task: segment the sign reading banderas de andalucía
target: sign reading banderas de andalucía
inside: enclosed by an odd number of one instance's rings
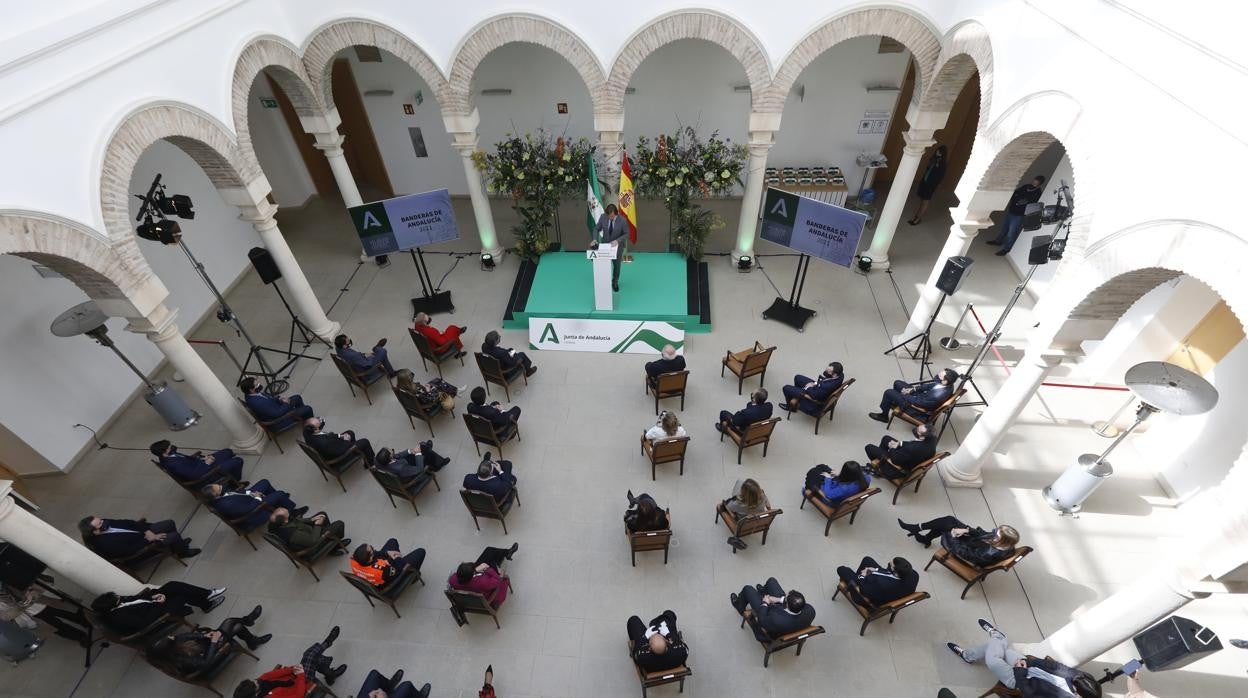
[[[387,254],[419,247],[430,244],[458,239],[459,235],[447,189],[394,198],[349,208],[349,213],[359,235],[366,254],[372,256]]]
[[[529,322],[530,347],[541,350],[622,353],[658,354],[666,343],[673,345],[679,354],[683,354],[685,334],[683,323],[671,323],[656,321],[640,321],[572,318],[542,318],[530,317]]]

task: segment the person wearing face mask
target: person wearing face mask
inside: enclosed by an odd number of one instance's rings
[[[865,451],[870,463],[866,469],[886,478],[904,478],[918,465],[932,458],[935,454],[938,439],[927,424],[921,424],[913,429],[914,441],[901,442],[888,435],[884,436],[878,444],[866,444]]]
[[[204,455],[199,452],[189,455],[179,453],[176,446],[167,440],[160,440],[150,445],[149,449],[158,459],[159,467],[181,482],[186,483],[193,483],[205,477],[215,468],[237,481],[242,481],[243,458],[235,456],[231,449],[224,449],[216,451],[210,455]]]
[[[882,396],[879,412],[868,413],[868,418],[885,423],[889,421],[889,413],[896,406],[912,414],[912,410],[906,409],[913,405],[930,411],[944,402],[953,392],[955,382],[961,377],[953,368],[943,369],[936,379],[910,384],[900,380],[895,381],[892,388],[885,391]]]
[[[839,579],[846,584],[848,596],[857,603],[870,607],[877,607],[902,598],[914,593],[920,575],[907,560],[901,557],[896,557],[885,568],[869,556],[863,558],[856,570],[843,566],[838,567],[837,572]]]
[[[362,353],[354,349],[352,340],[345,334],[336,335],[334,343],[336,354],[347,362],[349,366],[367,382],[371,380],[377,373],[383,371],[387,377],[393,377],[397,372],[389,362],[386,347],[387,340],[383,338],[378,341],[370,353]]]
[[[1004,524],[991,530],[968,526],[953,516],[944,516],[919,524],[909,524],[898,518],[900,527],[926,547],[930,547],[932,541],[939,538],[943,547],[960,559],[978,567],[990,566],[1013,555],[1020,536],[1014,527]]]
[[[779,405],[781,409],[792,412],[798,410],[808,414],[814,414],[822,407],[824,402],[843,384],[844,379],[843,366],[838,362],[831,362],[817,378],[810,378],[801,374],[795,375],[793,384],[783,386],[782,391],[785,401]]]
[[[364,458],[366,465],[371,466],[375,464],[375,453],[369,440],[365,438],[357,438],[354,431],[348,430],[341,433],[328,432],[324,431],[325,419],[318,417],[312,417],[305,421],[303,432],[305,442],[323,458],[329,462],[343,456],[353,450],[358,451]]]

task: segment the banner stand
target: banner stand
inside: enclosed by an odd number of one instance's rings
[[[800,297],[804,288],[805,277],[810,263],[810,256],[804,253],[800,255],[792,292],[788,300],[778,297],[768,309],[762,313],[762,319],[774,319],[791,326],[796,329],[799,333],[804,332],[804,325],[808,319],[816,315],[816,311],[800,306]]]
[[[417,314],[423,312],[429,315],[440,313],[449,313],[455,310],[449,290],[437,292],[435,288],[424,260],[423,252],[419,248],[409,249],[421,286],[421,296],[411,298],[414,320]]]

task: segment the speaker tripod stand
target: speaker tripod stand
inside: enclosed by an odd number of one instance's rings
[[[936,307],[923,331],[906,339],[885,351],[885,355],[891,354],[900,349],[904,349],[911,359],[920,360],[919,382],[936,377],[931,369],[930,355],[932,351],[931,330],[949,293],[942,291]],[[918,346],[912,350],[908,345],[918,339]]]
[[[294,353],[294,349],[296,334],[300,337],[303,349],[307,349],[314,342],[319,342],[329,349],[333,348],[330,343],[313,332],[292,309],[278,285],[273,283],[273,287],[291,319],[291,324],[286,354],[293,357],[298,356],[303,357],[304,355]],[[305,357],[319,360],[317,357]]]

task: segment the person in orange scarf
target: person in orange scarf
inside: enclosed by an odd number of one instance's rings
[[[465,355],[460,337],[467,332],[467,326],[461,326],[449,325],[445,331],[440,331],[431,325],[431,318],[427,313],[419,312],[414,319],[414,330],[424,336],[428,341],[434,354],[441,355],[453,344],[457,350],[456,358],[460,358]]]

